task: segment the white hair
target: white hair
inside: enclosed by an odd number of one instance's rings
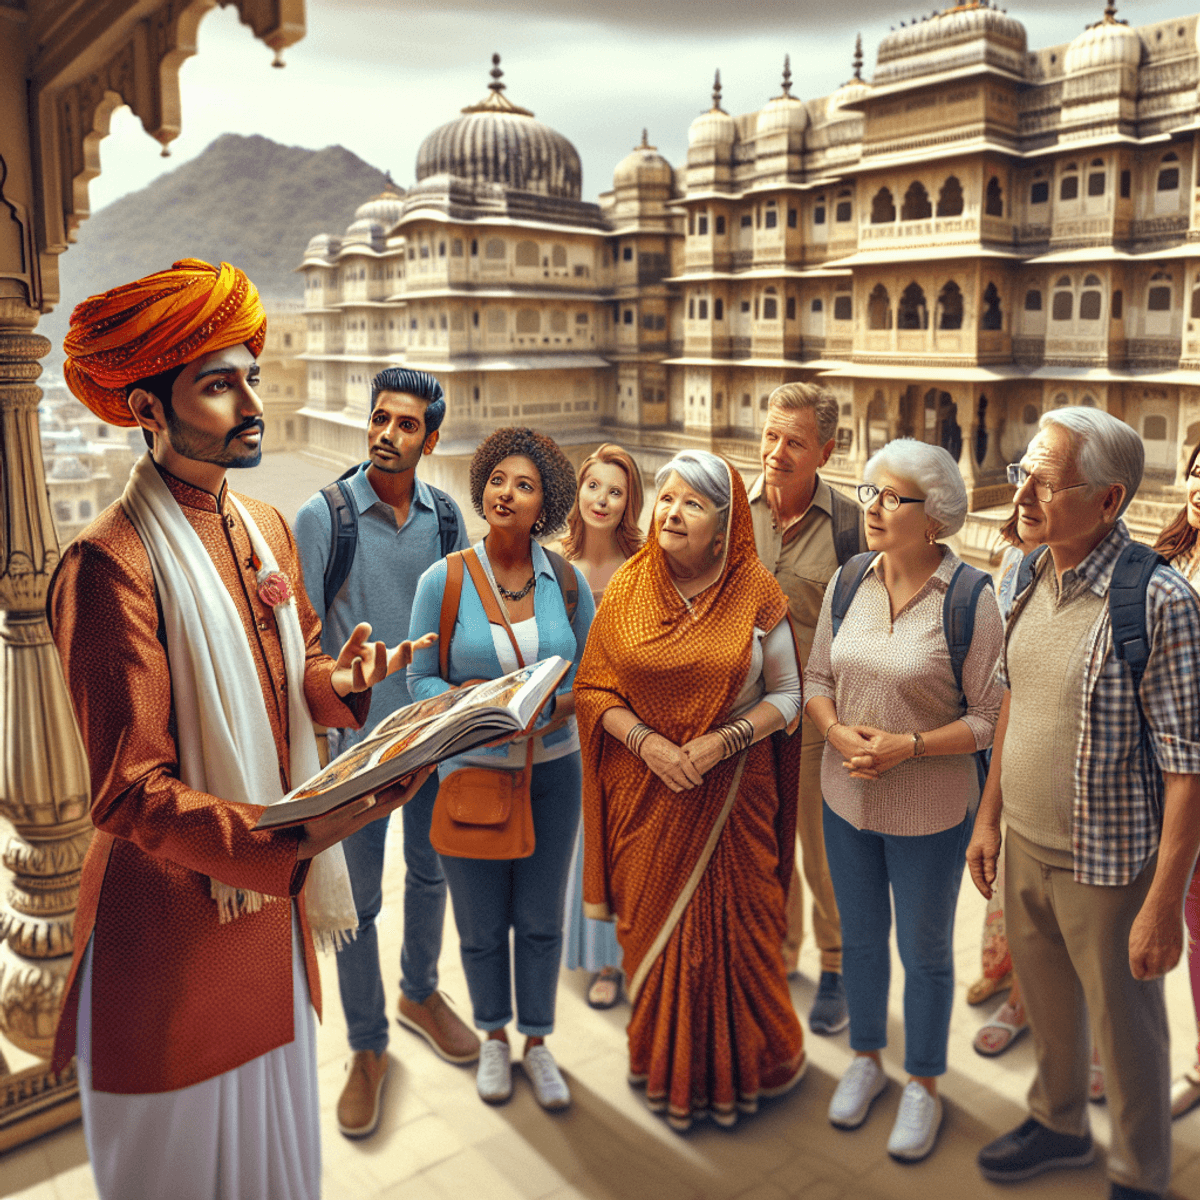
[[[655,474],[655,491],[660,492],[670,474],[675,471],[690,488],[702,495],[712,503],[721,514],[728,511],[731,501],[731,488],[728,468],[723,460],[711,452],[699,450],[686,450],[678,453]]]
[[[1118,516],[1124,513],[1139,488],[1143,473],[1145,453],[1141,438],[1127,423],[1098,408],[1073,406],[1046,411],[1039,420],[1039,431],[1052,424],[1064,428],[1070,436],[1075,460],[1084,479],[1095,488],[1106,488],[1113,484],[1123,485],[1124,494]]]
[[[863,478],[870,483],[882,470],[913,483],[925,494],[924,512],[937,524],[937,537],[951,536],[963,526],[968,508],[968,495],[959,467],[951,455],[944,448],[909,438],[899,438],[889,442],[867,462]]]

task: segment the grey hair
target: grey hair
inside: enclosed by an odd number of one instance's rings
[[[731,488],[728,468],[723,460],[711,452],[699,450],[686,450],[678,453],[655,474],[655,492],[660,492],[670,474],[674,471],[691,488],[713,503],[719,513],[727,513],[731,503]]]
[[[1143,476],[1145,453],[1142,440],[1127,423],[1098,408],[1072,406],[1046,411],[1039,420],[1039,431],[1053,424],[1066,429],[1071,438],[1077,464],[1085,480],[1096,488],[1106,488],[1115,483],[1123,486],[1124,494],[1118,517],[1123,514],[1136,494]]]
[[[839,414],[839,403],[835,394],[827,388],[809,382],[793,382],[779,386],[768,397],[768,407],[785,412],[801,412],[807,409],[813,412],[818,438],[822,446],[835,437]]]
[[[951,536],[963,526],[968,508],[968,495],[958,465],[946,449],[910,438],[899,438],[889,442],[867,462],[863,478],[870,483],[878,473],[885,470],[898,477],[913,482],[925,495],[924,511],[937,525],[937,537]]]

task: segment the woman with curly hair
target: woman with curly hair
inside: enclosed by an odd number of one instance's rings
[[[512,997],[515,984],[518,1031],[526,1035],[523,1065],[539,1103],[550,1110],[568,1106],[571,1096],[544,1039],[553,1030],[567,875],[579,821],[581,766],[572,692],[574,665],[556,692],[553,708],[540,716],[533,744],[530,792],[535,841],[533,855],[512,860],[441,856],[453,906],[476,1027],[488,1034],[480,1055],[476,1086],[483,1100],[500,1104],[511,1096],[511,1059],[506,1027],[513,1018]],[[502,428],[483,440],[472,459],[469,478],[472,504],[488,525],[488,534],[473,547],[506,624],[489,624],[485,604],[468,571],[463,573],[458,612],[448,650],[446,678],[441,675],[438,647],[416,654],[407,675],[413,698],[421,701],[467,681],[496,678],[518,668],[516,645],[525,664],[556,655],[578,662],[595,612],[591,594],[579,572],[571,567],[579,597],[572,621],[551,558],[533,538],[553,534],[563,524],[575,496],[575,470],[551,438],[527,428]],[[420,577],[410,625],[426,632],[439,629],[448,564],[442,559]],[[480,748],[439,764],[442,781],[461,767],[519,770],[526,762],[526,742]],[[510,930],[514,949],[510,966]]]
[[[643,502],[643,488],[640,471],[629,453],[616,444],[604,443],[584,461],[579,473],[579,488],[568,519],[568,533],[563,542],[563,553],[587,578],[596,606],[614,572],[644,544],[638,521]],[[564,966],[571,970],[583,968],[592,973],[586,997],[589,1006],[603,1010],[614,1006],[620,998],[622,954],[613,923],[593,920],[584,915],[582,896],[582,829],[574,854],[565,908]]]

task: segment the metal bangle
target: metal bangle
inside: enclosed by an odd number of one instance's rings
[[[639,721],[628,732],[625,738],[625,745],[632,753],[640,757],[641,747],[653,731],[649,726]]]

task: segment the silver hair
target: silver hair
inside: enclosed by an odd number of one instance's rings
[[[1083,478],[1095,488],[1106,488],[1113,484],[1123,485],[1124,494],[1118,517],[1124,513],[1139,488],[1144,468],[1145,451],[1141,438],[1127,423],[1098,408],[1072,406],[1049,410],[1039,420],[1039,431],[1053,424],[1066,429],[1071,438],[1076,461]]]
[[[722,459],[708,451],[686,450],[678,453],[655,474],[655,492],[660,492],[670,474],[675,471],[690,488],[702,495],[712,503],[721,514],[727,512],[731,503],[731,488],[728,468]]]
[[[925,495],[924,511],[937,525],[937,537],[947,537],[957,532],[964,523],[968,508],[967,490],[957,463],[944,448],[909,438],[899,438],[889,442],[867,462],[863,478],[869,482],[882,470],[915,484]]]

